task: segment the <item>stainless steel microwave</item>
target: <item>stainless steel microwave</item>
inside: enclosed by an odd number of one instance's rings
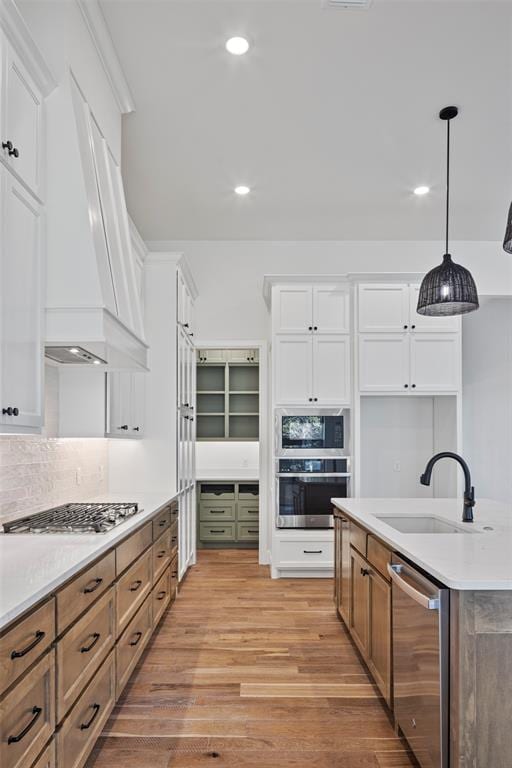
[[[346,408],[341,409],[329,408],[307,409],[283,408],[276,410],[276,420],[275,431],[276,445],[275,456],[280,457],[346,457],[350,455],[350,410]]]

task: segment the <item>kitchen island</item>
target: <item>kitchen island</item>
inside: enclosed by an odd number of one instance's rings
[[[333,499],[335,522],[335,597],[337,610],[385,700],[416,753],[421,765],[464,768],[509,768],[512,764],[512,558],[512,506],[485,500],[477,501],[474,523],[462,523],[462,501],[454,499],[353,499]],[[439,645],[429,642],[429,611],[425,611],[414,628],[414,607],[410,611],[410,631],[400,598],[400,561],[420,581],[429,579],[446,595],[446,626],[439,636]],[[425,720],[412,716],[403,728],[403,703],[418,707]],[[439,762],[433,745],[437,737],[433,727],[440,731]],[[406,589],[414,597],[414,579],[406,579]],[[433,601],[423,598],[425,607],[437,610]],[[403,622],[404,631],[398,635],[398,620]],[[410,679],[404,681],[403,669],[410,673]],[[439,714],[441,722],[434,722],[433,713]],[[410,651],[404,663],[404,647]]]

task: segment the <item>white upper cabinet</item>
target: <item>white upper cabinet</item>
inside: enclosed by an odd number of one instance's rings
[[[312,391],[314,404],[322,405],[341,405],[350,402],[350,337],[346,335],[333,335],[319,335],[313,337],[312,379],[313,383]]]
[[[417,307],[420,285],[411,285],[409,294],[410,306],[410,322],[411,330],[417,332],[435,333],[442,332],[458,332],[461,327],[461,320],[459,316],[436,317],[423,316],[417,313]]]
[[[42,289],[44,278],[41,243],[41,210],[38,203],[8,171],[0,167],[1,208],[0,215],[0,424],[5,425],[3,431],[39,431],[43,421],[43,316]]]
[[[1,147],[0,158],[19,178],[35,196],[42,200],[43,168],[43,101],[41,93],[35,85],[26,68],[6,40],[2,38],[0,44],[3,48],[2,54],[2,79],[0,113]]]
[[[273,289],[273,333],[304,334],[313,330],[313,298],[312,287],[298,284],[290,286],[280,286]]]
[[[142,438],[144,434],[144,413],[145,377],[144,373],[123,372],[107,372],[107,390],[108,394],[107,417],[105,434],[110,437],[129,438]]]
[[[193,300],[185,278],[178,268],[177,287],[177,297],[178,301],[177,320],[178,324],[183,330],[186,335],[193,339],[194,334]]]
[[[276,337],[274,341],[274,385],[275,403],[279,405],[306,405],[313,402],[312,353],[312,339],[310,333],[301,335],[284,335]]]
[[[314,332],[329,334],[334,334],[349,333],[350,329],[350,294],[345,286],[320,285],[318,286],[313,286],[313,328]]]
[[[359,285],[358,302],[359,332],[370,333],[382,332],[387,333],[407,330],[409,323],[409,286],[401,284],[376,284],[363,284]]]
[[[440,335],[427,333],[410,337],[410,390],[421,392],[451,392],[458,391],[461,386],[461,348],[459,334],[446,334]]]
[[[364,392],[401,392],[408,391],[410,378],[409,367],[409,337],[405,334],[367,334],[359,336],[359,389]]]

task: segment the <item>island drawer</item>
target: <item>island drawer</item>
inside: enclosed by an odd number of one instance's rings
[[[366,558],[367,552],[367,532],[362,528],[351,520],[349,525],[350,531],[350,544],[362,555]]]
[[[387,566],[391,561],[391,551],[379,540],[371,534],[368,534],[367,543],[367,559],[371,565],[373,565],[383,578],[390,582]]]
[[[114,652],[112,651],[97,672],[62,724],[56,735],[57,757],[57,768],[82,768],[114,706],[115,700],[115,675]]]
[[[171,560],[178,551],[179,543],[179,525],[177,520],[171,527]]]
[[[171,520],[171,524],[175,522],[179,519],[179,505],[178,500],[173,500],[169,506]]]
[[[111,585],[115,578],[115,552],[111,551],[87,569],[57,593],[57,631],[59,635],[77,618]]]
[[[171,596],[171,567],[169,566],[162,575],[155,586],[152,593],[153,605],[153,627],[156,627],[166,608],[169,605]]]
[[[258,522],[257,520],[253,522],[245,522],[237,523],[237,539],[240,541],[251,541],[258,540],[259,536],[259,529]]]
[[[55,602],[53,597],[8,630],[0,637],[0,695],[52,644],[55,637]]]
[[[4,768],[25,768],[32,764],[52,735],[55,727],[55,688],[54,684],[55,674],[54,651],[52,650],[43,657],[36,665],[0,703],[0,765]]]
[[[236,509],[235,502],[209,501],[209,502],[200,502],[200,521],[209,523],[213,523],[227,521],[235,521],[236,517]]]
[[[238,521],[252,521],[256,524],[258,524],[259,514],[259,506],[258,501],[254,502],[238,502]]]
[[[220,523],[214,524],[200,522],[200,539],[203,541],[209,541],[209,542],[217,540],[222,541],[231,541],[235,540],[235,528],[236,524],[233,522]]]
[[[92,677],[114,645],[116,628],[115,603],[115,590],[113,586],[57,643],[57,722],[61,721]]]
[[[55,768],[56,763],[55,744],[54,738],[50,743],[41,755],[32,768]]]
[[[154,543],[152,549],[153,571],[153,583],[154,585],[165,569],[169,564],[171,560],[171,530],[167,529]]]
[[[149,522],[116,548],[116,576],[124,572],[139,555],[147,549],[151,544],[153,540],[152,527],[152,523]]]
[[[203,500],[235,500],[235,483],[201,483],[200,494],[200,498]]]
[[[152,617],[152,598],[148,596],[123,633],[116,646],[116,695],[119,697],[146,645],[151,635],[153,626]]]
[[[152,582],[152,550],[148,550],[143,554],[119,580],[116,585],[116,611],[117,615],[116,632],[116,636],[119,637],[129,622],[132,617],[151,590]]]
[[[169,505],[164,510],[160,511],[153,520],[152,523],[153,529],[152,527],[153,540],[156,540],[165,530],[171,526],[171,510]]]
[[[171,603],[176,598],[178,583],[178,553],[173,559],[170,566],[170,570],[171,586],[170,585]]]

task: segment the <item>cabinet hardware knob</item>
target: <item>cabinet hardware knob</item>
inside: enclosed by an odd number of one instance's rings
[[[20,742],[24,737],[32,728],[43,711],[41,707],[35,706],[31,709],[31,713],[33,716],[27,725],[19,734],[15,735],[10,735],[7,740],[8,744]]]
[[[315,326],[314,325],[313,330],[316,331],[318,330],[318,326]]]
[[[126,431],[129,428],[127,424],[123,425],[122,425],[118,427],[118,429]]]
[[[23,657],[28,653],[42,641],[46,634],[44,631],[38,630],[35,634],[35,639],[28,645],[20,651],[14,650],[11,652],[10,657],[12,660]]]
[[[136,432],[140,431],[140,427],[138,426],[134,427],[133,426],[133,431],[138,431]]]
[[[166,596],[166,592],[164,591],[162,591],[157,594],[157,600],[162,600]]]
[[[189,323],[183,323],[183,327],[186,328],[190,327],[189,326]]]
[[[416,384],[412,384],[412,388],[416,388]]]
[[[88,652],[95,646],[98,641],[100,637],[100,633],[95,632],[91,636],[93,639],[91,643],[87,646],[85,646],[81,647],[80,652],[82,653],[86,653]]]
[[[314,329],[312,328],[314,327],[310,326],[308,328],[309,331],[311,331]]]
[[[313,402],[317,402],[318,400],[318,398],[316,397],[312,399],[315,401]]]
[[[163,550],[158,553],[157,558],[160,559],[166,555],[166,550]]]
[[[175,570],[171,572],[172,577],[177,577],[178,573],[177,570]]]
[[[416,327],[416,325],[414,324],[410,327],[414,330]]]
[[[309,402],[312,402],[313,400],[313,398],[311,397],[309,397]]]
[[[408,384],[404,384],[404,388],[408,388],[409,385]]]
[[[404,329],[408,329],[408,325],[404,325],[404,327],[403,325]]]
[[[7,407],[9,408],[4,408],[2,409],[2,413],[3,415],[14,416],[18,416],[19,414],[19,409],[16,407]]]
[[[15,147],[13,146],[12,142],[9,140],[5,142],[2,142],[2,148],[7,151],[9,156],[13,156],[16,158],[20,157],[19,156],[19,150]]]
[[[362,576],[366,576],[370,575],[371,571],[366,568],[361,568],[360,571]]]

